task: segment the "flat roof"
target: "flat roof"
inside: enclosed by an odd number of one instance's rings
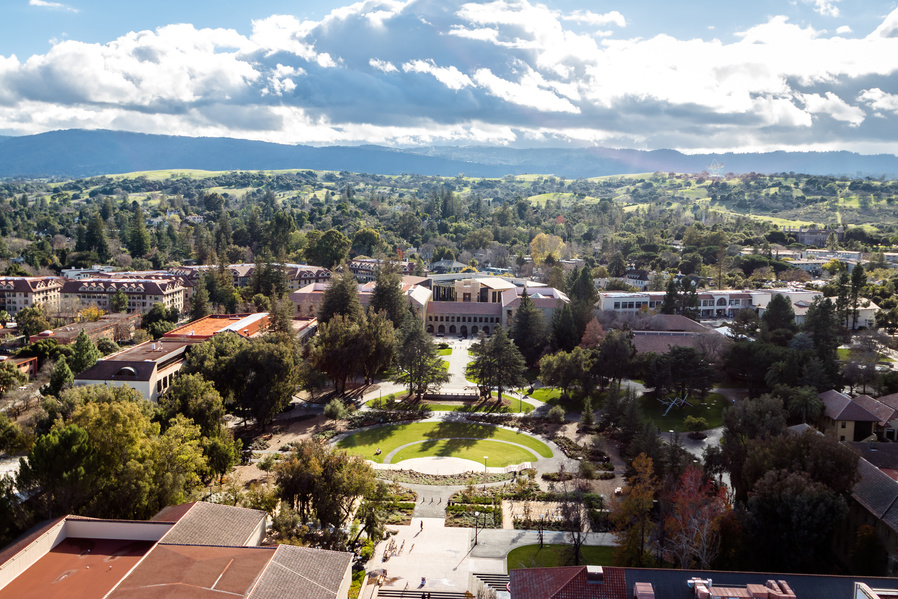
[[[210,337],[220,332],[231,330],[239,332],[246,328],[253,328],[254,333],[256,328],[255,323],[268,317],[267,311],[257,313],[235,314],[222,314],[210,315],[169,331],[164,334],[163,338],[182,337]]]
[[[154,548],[108,598],[113,599],[200,599],[231,596],[245,597],[260,574],[264,570],[275,554],[276,547],[225,547],[166,545],[160,544]]]
[[[70,599],[80,597],[103,597],[119,583],[154,545],[151,541],[68,538],[57,545],[25,571],[0,590],[0,599]]]
[[[178,339],[174,340],[162,338],[155,341],[148,341],[138,345],[125,349],[122,351],[107,357],[102,361],[152,361],[156,362],[170,354],[181,350],[186,346],[194,344],[194,341]]]

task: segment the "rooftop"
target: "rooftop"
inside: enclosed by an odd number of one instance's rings
[[[161,539],[160,543],[190,545],[195,544],[224,546],[242,546],[247,545],[267,517],[264,511],[200,502],[194,502],[189,508],[177,521],[176,525]]]
[[[163,339],[178,338],[201,339],[207,339],[221,332],[232,331],[242,335],[250,337],[259,335],[267,328],[269,316],[267,312],[248,314],[217,314],[207,316],[167,332],[163,335]]]

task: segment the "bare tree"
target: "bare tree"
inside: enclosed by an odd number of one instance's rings
[[[562,465],[559,471],[563,496],[561,504],[561,512],[565,530],[568,535],[570,548],[575,565],[579,565],[581,557],[581,547],[585,543],[590,527],[590,522],[583,505],[582,494],[579,490],[571,489]]]

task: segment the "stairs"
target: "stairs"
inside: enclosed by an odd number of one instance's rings
[[[510,580],[510,576],[507,574],[475,573],[474,573],[471,575],[480,580],[485,585],[490,587],[496,591],[505,591]]]

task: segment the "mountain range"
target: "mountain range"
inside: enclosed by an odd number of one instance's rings
[[[725,165],[722,172],[739,174],[753,172],[766,174],[794,172],[815,175],[893,177],[898,173],[898,157],[889,154],[865,155],[845,151],[696,154],[685,154],[675,150],[634,150],[597,147],[573,149],[569,148],[441,147],[392,148],[374,145],[317,147],[302,145],[288,145],[228,138],[196,138],[98,130],[62,130],[21,137],[0,137],[0,178],[25,178],[44,177],[71,178],[162,169],[239,170],[311,169],[373,173],[387,175],[405,173],[449,176],[498,177],[531,173],[571,178],[651,172],[701,173],[715,161]]]

